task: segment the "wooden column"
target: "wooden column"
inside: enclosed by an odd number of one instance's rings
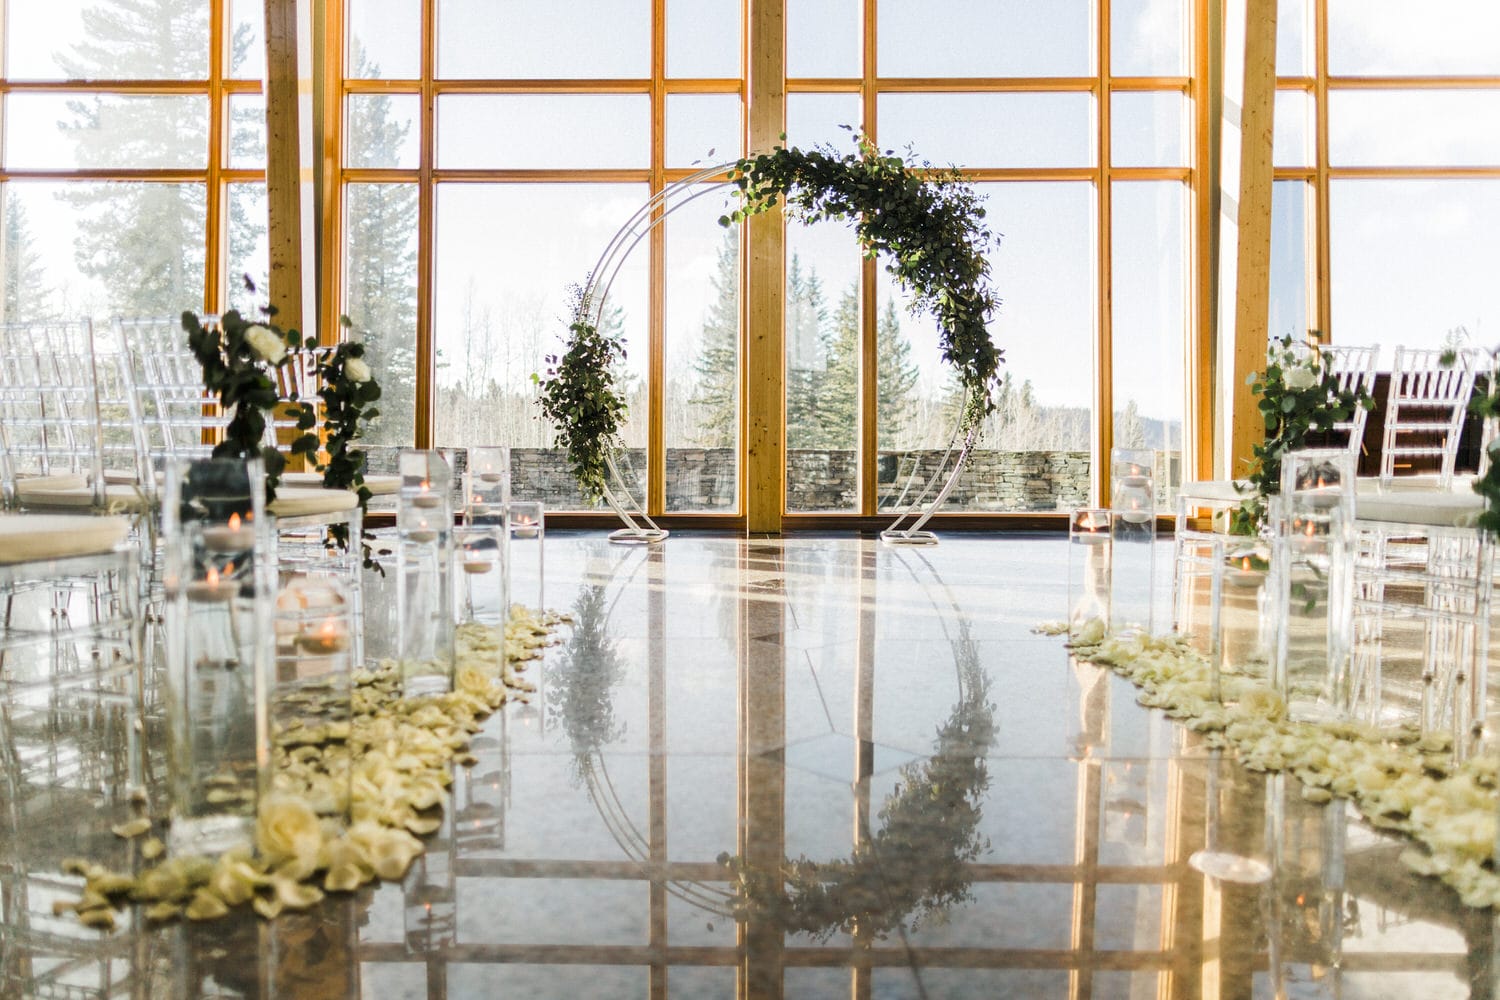
[[[747,532],[780,533],[785,491],[784,279],[785,227],[780,209],[756,215],[746,223],[745,242],[747,246],[743,322],[744,352],[742,396],[745,414],[743,456]],[[773,148],[785,130],[784,0],[749,0],[747,15],[747,151],[752,154]]]
[[[266,182],[268,206],[269,289],[265,290],[283,328],[303,329],[302,274],[302,252],[297,0],[265,0],[266,66]],[[211,192],[210,197],[219,197],[219,192]]]
[[[1246,0],[1243,89],[1239,115],[1240,157],[1237,218],[1238,226],[1233,342],[1232,425],[1228,472],[1242,476],[1252,453],[1252,446],[1263,438],[1264,427],[1247,380],[1249,375],[1263,366],[1269,335],[1270,239],[1273,168],[1273,119],[1275,94],[1276,0]],[[1231,113],[1226,97],[1226,119]]]

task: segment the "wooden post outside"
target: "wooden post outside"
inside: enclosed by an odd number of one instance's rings
[[[778,209],[754,216],[746,224],[746,273],[743,320],[743,380],[744,420],[743,473],[747,532],[780,533],[785,499],[784,271],[785,229],[782,212]],[[785,0],[749,0],[747,15],[748,72],[747,151],[751,154],[771,150],[785,130]]]

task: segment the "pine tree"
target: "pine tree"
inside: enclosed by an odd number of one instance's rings
[[[817,447],[827,450],[850,450],[856,447],[859,412],[859,370],[860,314],[857,283],[848,288],[841,297],[832,321],[821,337],[823,364],[822,376],[817,387],[819,440]]]
[[[0,259],[5,267],[0,278],[4,286],[3,302],[0,306],[0,322],[20,322],[41,318],[50,312],[50,293],[45,280],[46,274],[40,255],[35,247],[24,206],[12,197],[5,197],[3,206],[4,224],[0,232],[3,245],[0,249]]]
[[[103,280],[110,311],[144,315],[170,314],[202,307],[204,282],[202,221],[205,216],[205,193],[202,185],[150,183],[70,185],[59,197],[78,211],[77,264],[82,274]],[[200,0],[115,0],[83,10],[84,39],[57,60],[70,79],[200,79],[206,76],[209,7]],[[67,101],[72,120],[58,125],[74,143],[78,166],[200,166],[207,151],[207,118],[200,103],[173,98],[145,99],[99,94]]]
[[[912,418],[915,402],[911,396],[920,375],[917,366],[911,359],[911,346],[903,331],[894,300],[888,299],[877,324],[876,340],[877,374],[878,446],[879,450],[893,450]]]
[[[371,428],[366,440],[376,444],[408,444],[413,438],[416,403],[417,248],[418,196],[415,185],[403,183],[350,184],[347,188],[347,239],[345,310],[365,345],[382,387],[381,415]],[[389,98],[379,97],[349,105],[348,134],[360,137],[361,151],[369,162],[393,162],[410,129],[410,123],[392,120]],[[362,50],[355,48],[356,76],[375,75]]]
[[[730,228],[720,246],[712,284],[716,297],[704,322],[700,354],[693,366],[697,379],[689,403],[702,409],[697,429],[698,442],[706,448],[733,447],[737,436],[739,413],[739,322],[740,318],[739,229]]]
[[[819,449],[824,447],[820,395],[824,373],[821,347],[827,312],[822,298],[821,283],[815,271],[804,271],[799,256],[794,253],[787,272],[785,318],[786,336],[786,396],[787,444],[789,449]]]

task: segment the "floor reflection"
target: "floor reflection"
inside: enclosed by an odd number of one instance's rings
[[[548,594],[567,597],[575,627],[530,674],[536,696],[491,718],[472,748],[479,762],[457,773],[446,821],[404,883],[330,899],[317,913],[265,923],[243,916],[212,924],[149,929],[133,916],[106,938],[51,913],[52,900],[76,895],[78,879],[58,873],[63,857],[82,853],[125,866],[131,847],[108,835],[109,796],[92,791],[109,768],[97,731],[0,716],[4,802],[0,825],[0,996],[133,997],[1014,997],[1493,996],[1491,915],[1462,909],[1447,888],[1409,875],[1396,861],[1403,844],[1367,828],[1340,805],[1305,802],[1295,780],[1252,775],[1136,703],[1131,687],[1029,630],[1067,612],[1066,540],[949,536],[934,550],[899,550],[847,538],[756,541],[679,536],[651,550],[613,548],[596,535],[548,535]],[[1187,861],[1207,848],[1258,862],[1269,875],[1256,885],[1205,877]],[[376,584],[368,620],[385,621]],[[69,775],[89,776],[86,789],[65,788]],[[1254,644],[1227,633],[1226,649]]]

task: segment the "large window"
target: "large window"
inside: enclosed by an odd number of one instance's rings
[[[252,309],[261,299],[245,291],[244,274],[264,287],[267,265],[264,138],[262,8],[250,0],[61,0],[49,3],[8,3],[4,27],[3,132],[0,160],[0,258],[5,286],[0,318],[13,322],[54,316],[174,315],[186,310]]]
[[[533,378],[565,335],[572,306],[569,288],[585,280],[614,232],[657,192],[704,165],[735,159],[743,142],[739,3],[693,4],[624,0],[550,4],[464,0],[348,0],[344,7],[343,305],[391,387],[377,437],[389,444],[510,445],[516,495],[542,499],[553,510],[581,505],[551,427],[540,421]],[[673,214],[634,249],[608,287],[602,325],[628,345],[623,390],[630,404],[627,475],[653,511],[737,512],[739,507],[739,233],[718,227],[724,194],[710,191]]]
[[[1419,6],[1387,0],[1282,0],[1278,28],[1275,160],[1277,177],[1273,215],[1272,335],[1317,331],[1339,343],[1382,345],[1386,358],[1394,346],[1493,345],[1500,320],[1500,245],[1493,236],[1500,224],[1500,110],[1500,8],[1486,0],[1451,0]]]
[[[389,443],[508,444],[516,448],[516,491],[564,509],[579,504],[550,427],[538,420],[532,376],[566,330],[569,286],[584,279],[614,230],[655,193],[699,167],[739,156],[746,128],[742,1],[617,0],[557,5],[446,0],[346,0],[335,20],[343,41],[342,130],[343,308],[371,345],[390,391],[378,437]],[[1187,0],[1076,0],[1054,5],[968,0],[786,0],[786,124],[790,142],[849,144],[844,125],[866,130],[881,145],[962,167],[981,187],[999,243],[991,262],[1003,304],[992,330],[1008,356],[999,409],[948,510],[979,512],[1054,512],[1086,502],[1098,476],[1097,450],[1111,442],[1161,449],[1164,482],[1179,475],[1190,323],[1194,158],[1191,8]],[[948,447],[956,421],[953,389],[931,321],[911,316],[876,262],[864,261],[844,227],[792,227],[786,241],[784,386],[787,514],[880,514],[910,500]],[[743,232],[718,227],[725,194],[707,189],[643,239],[611,284],[603,321],[627,339],[630,470],[651,513],[741,513],[741,431],[748,413],[777,400],[741,399]]]

